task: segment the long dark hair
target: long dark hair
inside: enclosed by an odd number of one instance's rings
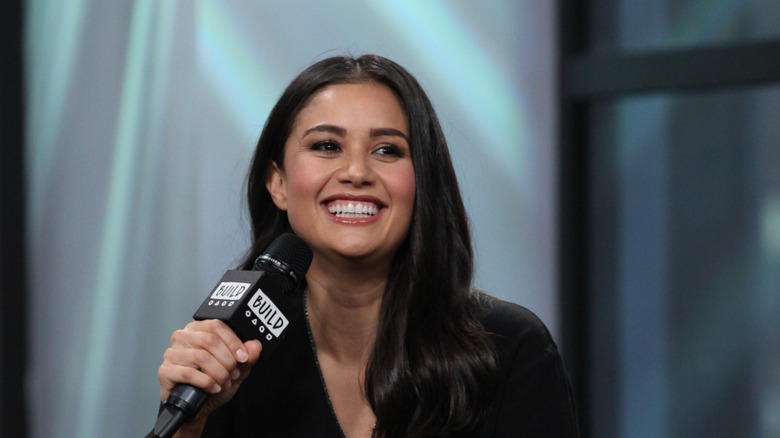
[[[394,91],[407,117],[416,188],[414,211],[409,233],[394,257],[381,308],[376,340],[366,372],[366,395],[377,417],[377,434],[386,437],[423,437],[456,436],[474,429],[484,416],[494,393],[497,360],[493,346],[477,318],[479,296],[471,289],[473,256],[467,217],[444,136],[432,105],[416,79],[395,62],[376,55],[365,55],[358,58],[332,57],[313,64],[293,80],[272,110],[258,142],[248,178],[247,197],[252,226],[253,243],[243,263],[243,268],[250,268],[256,257],[280,233],[292,231],[285,212],[276,208],[264,184],[272,162],[283,168],[284,146],[297,115],[316,91],[330,84],[373,82],[384,84]]]

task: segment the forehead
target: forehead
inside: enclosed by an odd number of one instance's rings
[[[364,125],[371,128],[391,126],[408,134],[406,115],[395,93],[388,86],[375,82],[332,84],[324,87],[314,92],[296,116],[292,128],[293,133],[299,129],[306,129],[311,126],[324,123],[351,125],[358,128]]]

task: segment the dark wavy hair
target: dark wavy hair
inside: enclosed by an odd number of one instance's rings
[[[395,62],[375,55],[356,57],[332,57],[313,64],[292,81],[272,110],[259,139],[247,180],[247,199],[251,219],[253,243],[242,264],[245,269],[251,268],[255,259],[278,234],[292,231],[286,213],[275,206],[266,188],[266,178],[272,162],[283,168],[284,146],[297,115],[315,92],[330,84],[376,82],[389,87],[396,95],[407,117],[416,188],[414,211],[408,235],[394,256],[381,308],[376,339],[366,372],[365,388],[367,397],[377,417],[376,434],[385,437],[451,437],[472,431],[485,415],[494,394],[497,360],[493,345],[477,318],[480,297],[472,288],[473,255],[467,218],[445,139],[431,102],[415,78]]]

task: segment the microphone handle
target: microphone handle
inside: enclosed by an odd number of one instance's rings
[[[175,385],[165,402],[162,412],[159,415],[154,427],[153,433],[155,438],[171,438],[183,423],[193,418],[201,408],[207,399],[208,394],[203,390],[188,384],[179,383]]]

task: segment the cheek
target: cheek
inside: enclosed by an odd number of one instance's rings
[[[319,207],[318,198],[328,179],[327,174],[327,169],[305,160],[292,160],[287,168],[287,209],[288,219],[296,233],[300,233],[313,222],[318,214]]]
[[[322,184],[322,170],[305,162],[296,162],[294,166],[290,166],[287,171],[288,199],[300,201],[304,198],[315,196],[320,189]]]
[[[411,218],[412,210],[414,205],[415,197],[416,184],[414,172],[412,168],[400,170],[391,181],[393,181],[392,186],[393,194],[397,201],[408,208],[408,214]]]

